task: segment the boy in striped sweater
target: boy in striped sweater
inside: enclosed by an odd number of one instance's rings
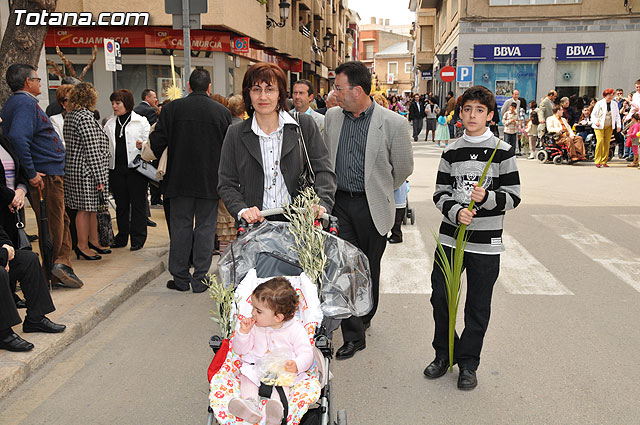
[[[439,239],[450,259],[455,245],[455,232],[458,225],[468,224],[468,242],[466,246],[463,265],[467,275],[467,294],[464,313],[465,327],[460,337],[455,336],[454,361],[459,366],[458,389],[471,390],[477,386],[476,371],[478,367],[483,340],[489,322],[492,292],[499,273],[500,254],[504,249],[502,242],[503,223],[505,211],[515,208],[520,202],[520,182],[514,152],[510,145],[496,138],[486,125],[492,118],[495,105],[495,98],[492,92],[482,86],[474,86],[465,91],[461,99],[462,105],[461,116],[465,130],[464,135],[450,144],[443,152],[437,174],[436,189],[432,200],[444,216],[439,230]],[[448,309],[445,279],[439,265],[435,261],[431,277],[433,290],[431,300],[435,325],[433,344],[436,354],[435,359],[423,372],[427,378],[434,379],[444,375],[448,366]],[[477,185],[484,168],[497,144],[499,145],[482,186]],[[467,208],[471,200],[475,200],[475,209],[471,212]]]

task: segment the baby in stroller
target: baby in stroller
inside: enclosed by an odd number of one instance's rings
[[[273,352],[281,351],[292,356],[280,365],[289,381],[287,386],[285,382],[279,382],[288,400],[290,387],[294,382],[312,378],[306,372],[313,366],[314,357],[313,350],[306,330],[297,320],[293,320],[298,306],[298,295],[287,279],[283,277],[275,277],[258,285],[251,296],[252,312],[250,317],[240,318],[240,326],[232,341],[234,351],[241,356],[242,364],[240,371],[240,390],[241,398],[232,398],[227,406],[230,413],[253,424],[261,421],[261,415],[258,409],[259,388],[264,379],[263,375],[264,363]],[[266,401],[263,411],[266,425],[278,425],[282,421],[284,408],[277,391],[272,391],[270,399]],[[276,370],[272,378],[277,379]]]

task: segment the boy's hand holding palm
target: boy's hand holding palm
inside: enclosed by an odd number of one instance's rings
[[[470,211],[468,208],[462,208],[458,214],[458,219],[459,223],[466,225],[470,225],[473,218],[476,214],[476,209]],[[474,188],[471,194],[471,199],[475,202],[479,202],[483,201],[486,195],[486,190],[482,187],[474,183]]]

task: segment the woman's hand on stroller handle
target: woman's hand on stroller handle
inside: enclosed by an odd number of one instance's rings
[[[241,218],[245,220],[248,224],[252,224],[257,222],[261,222],[265,219],[264,218],[260,210],[255,206],[247,209],[241,214]]]
[[[245,318],[241,319],[240,323],[240,327],[239,329],[240,333],[244,334],[248,334],[256,323],[255,319],[254,319],[250,317],[249,318]]]

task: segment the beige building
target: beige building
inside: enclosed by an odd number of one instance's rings
[[[435,54],[434,42],[436,10],[435,8],[436,2],[425,0],[410,0],[409,9],[416,14],[411,33],[411,39],[410,50],[412,51],[414,59],[414,65],[412,77],[412,88],[414,92],[421,93],[427,93],[433,90],[433,66]]]
[[[355,58],[357,54],[358,15],[348,9],[347,0],[298,0],[289,2],[248,0],[208,0],[208,13],[201,14],[202,30],[191,30],[191,67],[207,68],[212,76],[213,92],[227,96],[240,93],[242,81],[247,68],[252,64],[261,61],[277,63],[287,73],[290,83],[302,78],[311,79],[317,91],[327,92],[330,84],[329,75],[341,62]],[[105,70],[103,38],[113,38],[121,43],[123,71],[117,72],[117,87],[131,89],[137,100],[144,87],[156,89],[160,98],[164,98],[172,79],[170,56],[174,57],[176,78],[180,81],[184,66],[182,43],[182,30],[172,30],[172,16],[164,13],[165,5],[164,0],[148,0],[136,3],[124,0],[113,0],[107,4],[96,0],[58,0],[57,12],[91,12],[96,20],[100,12],[147,12],[151,15],[147,26],[80,26],[50,27],[45,44],[46,58],[55,62],[62,68],[62,61],[55,51],[57,45],[79,71],[90,61],[92,47],[97,46],[99,51],[92,68],[85,79],[94,83],[100,93],[98,108],[104,116],[111,114],[108,96],[114,89],[113,74]],[[51,96],[60,81],[50,71],[49,87]]]
[[[466,67],[462,72],[471,79],[467,82],[449,84],[437,83],[437,92],[443,94],[449,90],[460,93],[468,84],[485,85],[496,93],[499,103],[508,97],[515,88],[528,101],[541,99],[549,89],[556,89],[561,96],[577,95],[600,98],[603,89],[621,87],[627,92],[633,89],[635,80],[640,78],[640,56],[630,53],[631,40],[640,40],[640,1],[558,0],[423,0],[420,5],[435,8],[434,31],[435,59],[434,76],[443,65]]]
[[[412,91],[413,59],[413,55],[408,49],[408,41],[404,41],[393,45],[375,54],[374,59],[374,72],[380,84],[386,88],[387,94],[404,94]]]

